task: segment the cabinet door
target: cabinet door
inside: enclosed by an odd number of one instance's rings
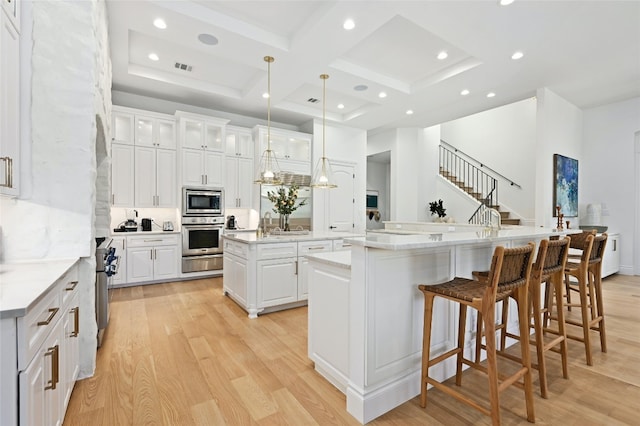
[[[145,281],[153,281],[153,252],[151,247],[140,247],[138,248],[129,248],[127,251],[127,278],[129,283]]]
[[[223,186],[224,168],[224,155],[220,152],[214,152],[206,151],[204,155],[205,181],[205,185],[210,186],[214,186],[218,187]]]
[[[161,148],[174,149],[176,148],[175,125],[175,121],[161,119],[157,119],[155,126],[155,143],[157,147]]]
[[[219,125],[214,124],[205,122],[205,131],[204,148],[210,150],[214,150],[219,152],[223,151],[224,147],[223,142],[223,127]]]
[[[238,193],[238,158],[226,158],[225,163],[225,174],[226,178],[224,183],[225,195],[224,193],[225,201],[225,206],[228,208],[239,208]]]
[[[127,283],[127,266],[126,257],[127,259],[126,250],[126,241],[127,241],[126,237],[114,237],[113,239],[112,246],[116,248],[116,256],[119,256],[119,262],[117,274],[113,276],[112,285],[117,286],[122,285]]]
[[[154,129],[155,119],[150,117],[135,115],[135,146],[155,146],[154,137]]]
[[[237,177],[237,188],[238,208],[252,208],[252,192],[254,187],[253,162],[251,159],[245,158],[238,158]]]
[[[179,258],[177,245],[175,246],[162,246],[154,248],[154,279],[167,279],[176,278],[178,274],[178,262]]]
[[[285,258],[279,259],[257,261],[257,297],[258,308],[280,305],[297,301],[297,258]]]
[[[225,151],[226,155],[247,158],[253,158],[254,151],[253,144],[253,138],[250,130],[230,127],[226,127],[226,146]]]
[[[64,376],[61,376],[61,384],[63,384],[62,399],[62,412],[64,413],[70,399],[72,391],[79,374],[79,312],[78,294],[76,293],[66,310],[66,314],[63,318],[63,329],[64,333],[63,350],[61,354],[60,362],[64,364]]]
[[[112,162],[111,166],[112,192],[112,205],[120,207],[134,207],[134,170],[135,166],[134,159],[134,148],[132,145],[112,144]]]
[[[204,148],[204,131],[203,129],[204,125],[203,121],[184,118],[181,119],[181,128],[182,148],[189,148],[200,149]]]
[[[158,207],[177,208],[177,181],[176,177],[177,173],[176,154],[175,150],[157,149],[156,152],[156,201],[155,206]]]
[[[4,157],[0,162],[0,194],[15,196],[19,195],[20,161],[20,99],[19,95],[20,83],[20,62],[19,49],[20,39],[18,34],[5,14],[0,11],[0,135],[0,157]]]
[[[287,141],[287,159],[299,161],[310,161],[311,144],[311,140],[309,138],[295,137],[290,137]]]
[[[112,142],[121,144],[134,145],[134,115],[130,113],[116,111],[115,108],[112,112]]]
[[[322,240],[320,241],[311,241],[298,243],[298,256],[299,254],[298,263],[299,270],[298,279],[298,300],[304,300],[308,299],[308,274],[309,262],[304,255],[309,254],[328,252],[332,252],[333,244],[331,240]]]
[[[135,207],[154,207],[155,196],[156,194],[155,188],[156,184],[156,150],[153,148],[135,146],[135,174],[134,195]]]
[[[203,158],[204,154],[203,150],[183,149],[182,152],[182,185],[186,186],[190,185],[199,186],[204,185],[204,162]]]
[[[225,290],[235,296],[235,297],[242,305],[247,306],[247,261],[236,256],[224,254],[223,263],[224,270],[223,283]]]

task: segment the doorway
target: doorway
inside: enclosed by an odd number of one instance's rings
[[[390,221],[390,211],[391,185],[390,181],[391,171],[391,154],[390,150],[367,156],[367,172],[366,187],[367,193],[373,193],[377,194],[377,206],[374,208],[367,207],[366,214],[366,229],[384,229],[383,221]]]

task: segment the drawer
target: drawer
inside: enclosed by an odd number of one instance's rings
[[[178,245],[178,235],[149,235],[147,236],[143,236],[127,237],[128,248],[139,247],[157,246]]]
[[[350,250],[352,245],[351,243],[345,243],[343,239],[336,239],[338,240],[333,240],[333,251],[335,251]]]
[[[18,370],[21,371],[26,368],[28,364],[46,338],[54,329],[56,324],[64,314],[64,310],[61,303],[61,294],[64,282],[58,281],[54,287],[37,303],[35,307],[28,312],[26,316],[17,318],[18,352]]]
[[[328,252],[332,251],[333,244],[331,240],[318,240],[316,241],[306,241],[298,243],[298,255],[301,256],[308,254],[323,252]]]
[[[60,284],[56,287],[61,295],[61,302],[62,306],[66,307],[71,299],[78,293],[79,278],[78,273],[78,268],[76,263],[75,265],[71,267],[63,277],[59,280]]]
[[[223,249],[224,253],[228,253],[233,254],[246,259],[248,255],[248,244],[239,243],[234,241],[225,240],[224,242]]]
[[[291,257],[297,257],[297,243],[294,242],[290,243],[278,243],[258,244],[257,249],[257,259],[260,260],[273,259]]]

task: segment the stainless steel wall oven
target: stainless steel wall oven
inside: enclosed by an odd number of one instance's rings
[[[222,269],[222,255],[223,249],[222,238],[224,226],[224,216],[216,216],[187,217],[183,216],[182,221],[182,273],[209,271]]]

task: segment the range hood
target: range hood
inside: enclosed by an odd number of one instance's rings
[[[282,185],[289,186],[295,184],[301,187],[310,187],[311,179],[311,175],[298,174],[289,172],[280,172],[280,176],[282,180]]]

